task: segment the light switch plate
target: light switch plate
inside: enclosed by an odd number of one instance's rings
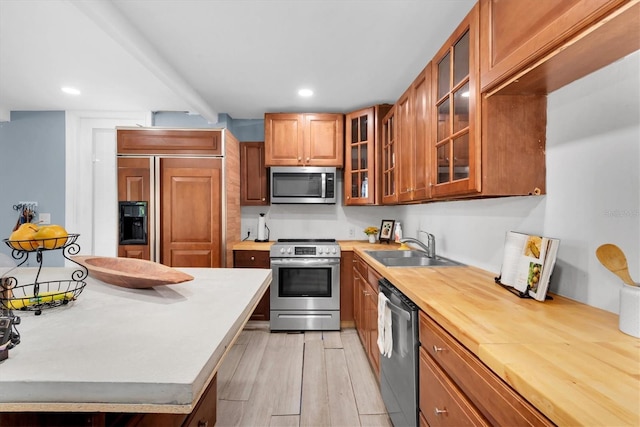
[[[40,213],[38,223],[41,224],[50,224],[51,222],[51,214],[49,213]]]

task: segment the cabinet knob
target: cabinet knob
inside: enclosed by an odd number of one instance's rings
[[[251,256],[250,260],[253,261],[255,260],[255,257],[253,256]]]
[[[310,161],[310,157],[307,157],[306,160],[308,163]]]
[[[442,352],[446,350],[445,349],[437,346],[435,345],[433,345],[433,352],[436,353]]]
[[[266,198],[262,198],[262,201],[266,201]]]
[[[208,427],[208,420],[199,420],[197,425],[199,426],[197,427]]]
[[[298,157],[297,160],[300,161],[303,159],[300,157]]]
[[[347,196],[347,199],[350,199],[350,196]]]
[[[436,407],[434,410],[435,415],[438,416],[447,414],[448,411],[445,409],[440,409]]]

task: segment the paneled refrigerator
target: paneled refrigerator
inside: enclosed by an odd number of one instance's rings
[[[118,256],[146,259],[177,267],[232,267],[231,242],[240,240],[240,222],[239,143],[227,129],[204,129],[200,130],[137,128],[117,128],[118,150],[118,212],[119,217],[118,242]]]

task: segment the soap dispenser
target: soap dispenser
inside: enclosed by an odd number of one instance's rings
[[[403,237],[402,236],[402,231],[401,224],[398,220],[395,225],[394,235],[394,239],[396,243],[400,243],[400,241]]]

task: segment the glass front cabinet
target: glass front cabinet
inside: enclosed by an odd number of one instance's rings
[[[432,114],[434,150],[432,154],[432,185],[431,193],[432,197],[467,194],[480,191],[480,141],[478,77],[479,69],[478,59],[479,51],[478,33],[479,27],[477,7],[474,8],[451,36],[432,61],[433,78],[432,85],[432,98],[434,102]]]
[[[345,118],[345,156],[344,179],[344,205],[376,205],[381,203],[379,180],[381,175],[380,164],[376,159],[380,159],[380,144],[382,132],[382,118],[392,106],[387,104],[382,104],[349,113]]]

